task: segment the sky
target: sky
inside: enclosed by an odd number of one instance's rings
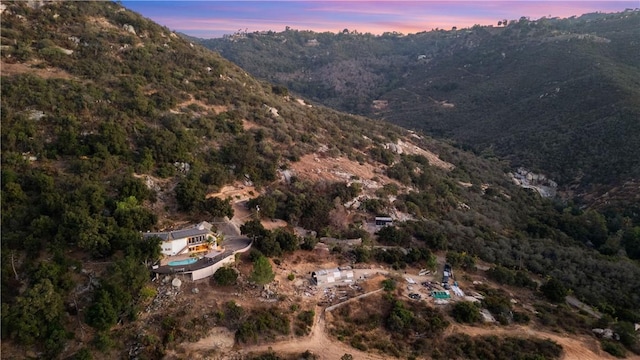
[[[609,13],[623,11],[628,8],[634,9],[640,7],[640,0],[630,1],[607,0],[603,1],[553,0],[544,1],[524,0],[500,1],[458,0],[448,1],[330,1],[221,1],[212,0],[208,1],[120,1],[124,6],[175,31],[202,38],[214,38],[240,31],[250,32],[268,30],[279,32],[287,28],[320,32],[340,32],[344,29],[378,35],[385,32],[414,33],[438,28],[448,30],[455,26],[460,29],[476,25],[495,25],[502,19],[515,20],[523,16],[534,20],[544,17],[559,17],[563,18],[595,12]]]

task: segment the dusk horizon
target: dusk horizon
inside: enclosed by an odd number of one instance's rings
[[[161,1],[157,2],[137,1],[121,1],[124,6],[175,31],[202,38],[217,38],[240,31],[254,32],[259,31],[283,31],[287,28],[312,31],[337,33],[345,30],[380,35],[387,32],[408,34],[439,29],[450,30],[454,27],[460,29],[475,26],[497,25],[500,20],[515,20],[526,17],[532,20],[543,18],[567,18],[595,12],[608,13],[618,12],[639,7],[637,1],[526,1],[314,1]]]

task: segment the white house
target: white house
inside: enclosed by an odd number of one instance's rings
[[[212,224],[205,221],[190,227],[180,230],[165,232],[148,232],[143,234],[143,238],[158,237],[162,240],[161,242],[162,254],[171,256],[208,251],[210,247],[217,247],[217,236],[212,230]]]

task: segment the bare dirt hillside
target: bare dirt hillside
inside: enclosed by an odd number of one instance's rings
[[[367,163],[359,163],[343,157],[333,158],[323,156],[319,154],[309,154],[300,158],[300,161],[293,163],[290,167],[298,177],[313,181],[329,180],[330,181],[347,181],[358,178],[362,181],[365,187],[372,188],[382,187],[383,184],[395,181],[383,175],[382,169]]]
[[[39,63],[6,63],[2,61],[0,64],[0,74],[3,76],[11,76],[19,74],[31,74],[44,79],[51,79],[55,78],[60,79],[71,79],[75,77],[62,69],[51,67],[36,67]]]

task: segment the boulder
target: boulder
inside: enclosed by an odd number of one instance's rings
[[[136,33],[135,29],[132,25],[128,24],[124,24],[122,28],[126,31],[135,35]]]

